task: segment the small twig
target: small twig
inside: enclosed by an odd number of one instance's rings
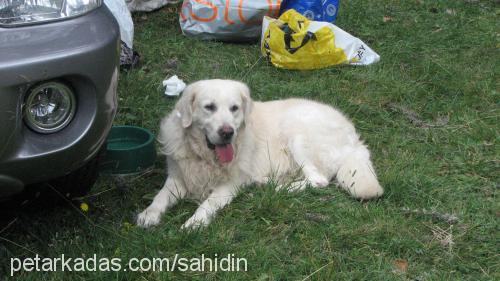
[[[430,211],[425,209],[420,209],[410,210],[409,208],[405,207],[401,209],[403,210],[402,211],[406,213],[411,213],[431,216],[439,220],[444,221],[450,224],[458,223],[459,219],[456,215],[452,214],[444,213],[440,213],[434,210]]]
[[[1,230],[0,229],[0,234],[2,233],[9,228],[12,224],[18,220],[17,216],[15,219],[10,222]]]
[[[23,249],[32,253],[36,255],[40,255],[39,254],[31,250],[30,249],[15,242],[6,238],[0,236],[0,239],[10,243]]]
[[[115,187],[114,187],[107,189],[103,191],[98,192],[94,194],[91,194],[84,196],[76,198],[74,199],[81,200],[93,197],[95,197],[107,192],[115,189]]]
[[[416,126],[419,127],[425,128],[442,127],[448,124],[449,120],[449,116],[441,116],[437,118],[434,122],[427,122],[423,120],[422,120],[421,116],[414,111],[404,106],[394,103],[389,103],[387,106],[392,110],[396,112],[398,112],[406,116],[409,121]]]
[[[308,279],[321,270],[327,266],[333,263],[333,260],[328,263],[319,268],[315,271],[310,274],[303,279],[301,280],[304,281]]]
[[[450,225],[450,226],[447,231],[443,229],[438,226],[434,225],[429,225],[425,225],[430,228],[432,232],[434,238],[436,238],[441,245],[445,247],[448,247],[448,251],[452,254],[453,246],[455,243],[453,240],[453,236],[452,229],[453,225]]]
[[[264,56],[260,56],[255,62],[244,74],[244,75],[239,79],[243,81],[246,76],[247,76],[249,72],[253,70],[253,69],[263,57]]]

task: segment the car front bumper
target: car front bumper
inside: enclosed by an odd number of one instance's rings
[[[27,184],[41,182],[63,176],[82,166],[98,152],[105,140],[116,112],[116,90],[118,75],[119,49],[119,29],[115,19],[104,5],[90,13],[68,20],[36,25],[12,28],[0,28],[0,198],[22,191]],[[22,108],[26,93],[34,85],[43,81],[50,81],[55,79],[66,82],[76,93],[77,105],[75,116],[71,123],[61,131],[51,134],[40,134],[29,129],[23,121]]]

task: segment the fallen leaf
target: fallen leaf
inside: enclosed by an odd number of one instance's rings
[[[433,31],[433,33],[442,31],[442,28],[438,26],[433,27],[435,28]]]
[[[168,69],[177,69],[179,65],[179,63],[180,63],[178,58],[176,57],[174,57],[170,59],[165,63],[165,67]]]
[[[437,118],[436,119],[434,123],[434,126],[438,126],[438,127],[447,125],[449,122],[449,116],[441,116]]]
[[[491,146],[495,144],[492,142],[487,141],[483,141],[483,145],[486,146]]]
[[[177,11],[178,10],[174,7],[169,7],[166,9],[168,13],[176,13]]]
[[[450,15],[454,15],[452,16],[456,15],[456,11],[453,9],[446,9],[445,12]]]
[[[318,222],[322,222],[326,221],[330,218],[329,216],[317,213],[306,213],[305,216],[307,219],[313,221]]]
[[[383,18],[383,22],[388,22],[393,20],[393,18],[389,16],[384,16]]]
[[[331,201],[336,198],[335,197],[335,196],[330,195],[326,195],[326,196],[321,197],[320,196],[319,201],[323,202],[327,201]]]
[[[263,281],[268,280],[270,279],[269,275],[265,273],[264,273],[260,275],[257,280],[259,281]]]
[[[406,273],[408,269],[408,261],[403,259],[395,259],[393,263],[396,268],[400,271],[404,273]]]

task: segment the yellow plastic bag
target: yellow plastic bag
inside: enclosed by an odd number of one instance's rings
[[[262,54],[268,58],[272,64],[278,67],[288,69],[318,69],[340,64],[367,65],[379,61],[380,57],[370,48],[359,39],[349,34],[331,23],[323,22],[311,21],[294,10],[288,10],[277,19],[265,17],[263,22],[261,42],[261,48]]]

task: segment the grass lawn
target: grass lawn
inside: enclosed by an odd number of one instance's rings
[[[291,194],[274,192],[273,187],[250,187],[219,214],[207,229],[193,233],[179,231],[180,226],[196,210],[196,204],[185,200],[165,214],[159,226],[146,230],[134,226],[134,216],[149,204],[165,179],[165,161],[160,157],[152,173],[128,179],[126,188],[117,188],[109,178],[101,178],[89,196],[81,200],[90,206],[85,214],[74,207],[40,210],[35,213],[23,213],[0,233],[0,280],[10,280],[10,258],[40,257],[97,257],[120,258],[125,262],[134,257],[199,257],[202,253],[207,257],[234,255],[248,260],[248,272],[63,272],[49,273],[19,272],[11,279],[32,280],[500,280],[499,183],[498,135],[499,111],[498,73],[500,37],[498,1],[463,0],[435,1],[426,0],[390,1],[351,0],[342,2],[337,25],[363,40],[382,56],[380,63],[366,67],[335,67],[314,71],[290,71],[277,69],[261,58],[258,44],[234,44],[199,41],[185,37],[180,32],[176,6],[170,6],[153,13],[135,15],[135,47],[142,57],[142,67],[121,74],[119,88],[119,109],[115,123],[143,126],[157,133],[159,120],[172,108],[177,99],[164,97],[160,84],[165,77],[175,74],[187,82],[208,78],[230,78],[247,82],[256,101],[292,97],[303,97],[334,105],[352,118],[359,132],[371,149],[379,179],[386,192],[381,199],[368,202],[355,201],[335,186]]]

